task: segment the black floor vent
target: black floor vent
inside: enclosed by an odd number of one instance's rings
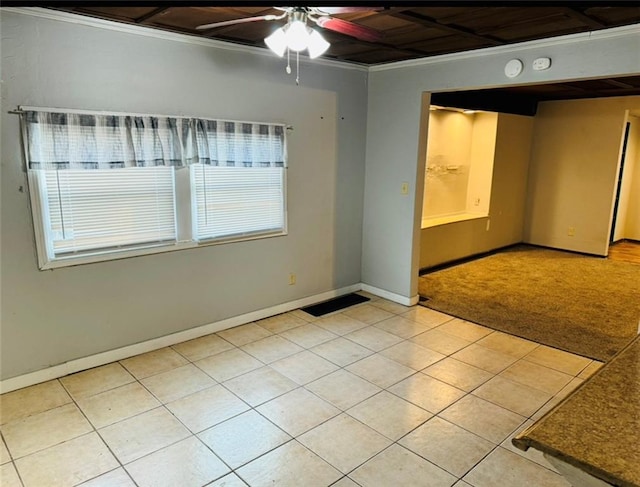
[[[368,298],[354,293],[342,296],[317,304],[301,308],[305,312],[317,317],[330,313],[358,304],[371,300]]]

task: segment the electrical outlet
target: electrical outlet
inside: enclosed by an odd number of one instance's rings
[[[568,236],[575,236],[575,227],[569,227],[568,230]]]
[[[289,285],[295,285],[296,283],[296,274],[294,273],[290,273],[289,276]]]
[[[474,203],[475,206],[479,206],[480,204],[480,198],[478,197],[479,198],[475,198]]]
[[[407,182],[403,182],[401,186],[401,194],[404,195],[408,195],[409,191],[409,183]]]

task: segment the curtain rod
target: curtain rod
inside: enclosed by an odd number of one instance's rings
[[[221,121],[227,121],[237,123],[261,124],[270,125],[283,125],[288,130],[293,131],[293,126],[279,123],[269,122],[248,121],[217,119],[212,119],[204,117],[167,115],[159,114],[148,114],[121,112],[91,111],[87,110],[67,109],[62,108],[24,107],[21,106],[16,109],[7,111],[8,114],[22,115],[29,111],[41,111],[55,113],[59,112],[64,113],[95,115],[128,116],[164,117],[186,119],[196,118],[208,120]]]

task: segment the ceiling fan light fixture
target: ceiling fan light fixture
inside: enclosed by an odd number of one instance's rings
[[[293,20],[286,30],[286,34],[287,44],[290,49],[297,52],[301,51],[307,48],[309,40],[309,34],[305,23],[299,20]]]
[[[330,43],[326,41],[320,33],[313,29],[309,29],[308,42],[308,50],[310,59],[314,59],[325,53],[328,48],[330,47]]]
[[[285,52],[287,48],[287,36],[283,28],[278,28],[270,35],[264,39],[266,44],[274,53],[280,57],[283,57]]]

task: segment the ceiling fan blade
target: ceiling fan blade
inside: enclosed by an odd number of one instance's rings
[[[343,34],[354,37],[358,39],[370,42],[376,42],[381,40],[383,36],[383,33],[377,30],[351,22],[336,18],[323,16],[315,19],[316,23],[321,27],[330,30]]]
[[[257,21],[272,20],[276,20],[283,17],[274,15],[265,15],[261,16],[242,18],[232,20],[224,21],[201,25],[196,27],[196,30],[204,30],[238,24],[253,22]]]
[[[337,14],[350,13],[365,12],[370,11],[372,12],[384,10],[384,7],[314,7],[312,8],[324,14]]]

